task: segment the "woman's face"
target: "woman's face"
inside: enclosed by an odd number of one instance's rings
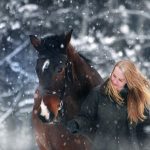
[[[120,91],[124,86],[127,82],[125,77],[123,73],[119,67],[117,65],[111,75],[110,79],[111,79],[112,84],[117,91]]]

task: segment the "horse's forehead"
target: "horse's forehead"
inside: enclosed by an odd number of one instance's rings
[[[48,54],[39,55],[38,57],[39,62],[40,60],[43,61],[43,64],[46,60],[49,60],[50,62],[54,64],[59,64],[60,63],[63,64],[63,63],[66,63],[67,59],[66,55],[59,54],[55,56],[55,55],[51,55],[51,54],[48,55]],[[44,61],[43,61],[44,60]]]
[[[48,46],[53,48],[54,47],[63,45],[65,40],[63,36],[59,36],[55,35],[56,36],[49,36],[42,39],[43,43],[48,45]]]

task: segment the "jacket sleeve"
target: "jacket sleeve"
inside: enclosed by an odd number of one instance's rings
[[[79,130],[86,129],[90,128],[97,118],[98,102],[100,97],[98,96],[99,94],[97,93],[100,93],[98,89],[93,89],[89,94],[85,100],[82,105],[81,110],[78,116],[73,119],[77,122],[79,129]]]
[[[139,123],[136,128],[137,138],[139,146],[141,150],[150,150],[150,110],[146,110],[145,113],[145,114],[147,117],[148,118],[144,120],[144,122]]]

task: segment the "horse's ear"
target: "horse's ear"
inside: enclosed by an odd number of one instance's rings
[[[29,35],[30,39],[31,42],[35,49],[38,50],[38,49],[41,44],[41,40],[39,39],[34,35]]]
[[[73,29],[72,29],[65,35],[65,39],[66,45],[68,45],[71,39],[71,34],[72,36]]]

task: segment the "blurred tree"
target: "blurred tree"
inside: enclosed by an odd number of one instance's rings
[[[91,0],[46,0],[1,0],[0,10],[0,80],[0,88],[1,92],[0,99],[1,128],[6,129],[6,124],[8,125],[11,120],[21,128],[21,126],[27,125],[24,120],[30,121],[33,99],[34,88],[37,86],[37,78],[34,70],[36,58],[36,53],[30,44],[28,34],[34,34],[41,36],[54,33],[57,34],[68,31],[73,28],[74,29],[72,43],[78,51],[82,52],[85,56],[93,61],[93,65],[103,77],[107,76],[111,70],[112,65],[119,60],[128,58],[134,61],[145,74],[150,78],[150,35],[150,15],[149,17],[150,9],[150,1],[146,0],[143,1],[139,0]],[[2,142],[2,148],[6,150],[9,149],[16,149],[10,144],[9,148]],[[23,92],[19,100],[15,103],[18,91],[23,91]],[[32,145],[30,149],[37,149],[34,143],[30,144]],[[16,125],[11,128],[17,132],[18,128]],[[1,132],[0,137],[4,137],[4,132]],[[25,134],[28,130],[23,130]],[[17,118],[16,123],[13,119]],[[9,106],[12,108],[10,112]]]

